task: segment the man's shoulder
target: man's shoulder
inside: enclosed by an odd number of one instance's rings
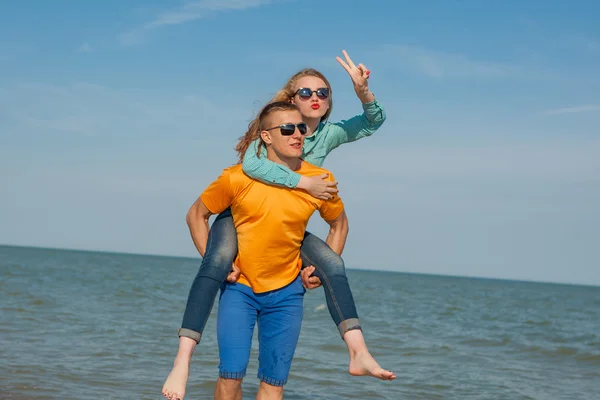
[[[236,164],[234,165],[223,169],[222,174],[224,176],[226,176],[231,180],[243,179],[247,175],[243,172],[242,165],[240,164]]]
[[[230,175],[236,174],[242,172],[242,165],[238,163],[238,164],[233,165],[225,168],[223,169],[223,173],[226,173]]]
[[[253,181],[247,174],[243,172],[242,166],[241,164],[237,164],[223,169],[221,176],[226,179],[226,181],[234,190],[234,191],[242,189],[249,186]]]

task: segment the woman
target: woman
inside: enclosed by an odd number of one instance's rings
[[[292,76],[271,102],[290,101],[298,106],[308,127],[303,152],[305,161],[321,167],[327,155],[341,144],[352,142],[371,135],[381,126],[385,119],[385,112],[368,88],[369,72],[363,64],[356,66],[344,50],[345,60],[335,57],[352,79],[355,91],[363,105],[364,113],[347,120],[336,123],[327,122],[332,106],[331,88],[326,78],[319,72],[313,69],[304,69]],[[237,238],[230,211],[225,211],[218,216],[211,227],[205,256],[190,291],[181,329],[179,331],[180,343],[174,366],[163,388],[163,394],[170,399],[183,398],[189,370],[189,365],[194,348],[199,341],[221,283],[226,280],[235,281],[240,272],[232,264],[237,252]],[[329,311],[348,348],[350,356],[349,373],[353,375],[369,375],[385,380],[396,379],[394,374],[381,368],[369,353],[364,340],[351,291],[348,284],[342,259],[320,239],[307,232],[300,252],[305,266],[303,277],[311,289],[323,283]],[[303,177],[287,168],[266,159],[259,149],[259,139],[258,120],[253,120],[236,148],[245,173],[254,178],[270,184],[305,190],[315,197],[330,200],[337,192],[336,183],[332,183],[321,177]],[[306,276],[314,272],[315,276],[307,281]]]

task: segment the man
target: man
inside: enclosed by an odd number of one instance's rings
[[[283,399],[283,387],[286,383],[300,332],[303,312],[303,296],[305,291],[299,276],[301,264],[300,249],[305,230],[311,215],[317,210],[331,227],[326,242],[338,255],[342,252],[348,232],[348,224],[343,204],[338,195],[327,201],[316,199],[306,192],[272,186],[251,179],[243,173],[241,164],[224,170],[221,176],[204,191],[188,212],[188,223],[193,240],[201,255],[204,255],[208,236],[208,220],[211,215],[220,213],[230,207],[238,236],[238,255],[235,262],[241,273],[236,283],[223,285],[219,305],[217,326],[220,358],[219,375],[215,391],[215,400],[242,399],[241,385],[249,359],[253,331],[256,321],[259,326],[259,386],[257,400]],[[315,176],[329,172],[300,160],[307,127],[295,105],[285,102],[268,104],[259,115],[260,135],[269,160],[286,166],[302,175]],[[335,181],[331,173],[328,178]]]

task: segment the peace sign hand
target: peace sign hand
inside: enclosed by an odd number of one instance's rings
[[[355,65],[345,50],[341,50],[344,56],[346,61],[342,60],[339,56],[336,59],[349,75],[352,80],[356,93],[363,92],[368,92],[368,80],[370,72],[363,64],[358,64],[358,66]]]

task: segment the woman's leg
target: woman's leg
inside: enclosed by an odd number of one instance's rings
[[[178,351],[174,362],[174,366],[163,387],[163,395],[169,399],[181,399],[184,395],[189,372],[189,366],[196,344],[200,341],[203,330],[208,319],[221,284],[225,281],[230,271],[237,252],[237,236],[229,208],[217,216],[210,229],[206,250],[198,272],[191,286],[181,327],[178,332],[180,338]]]
[[[360,330],[361,327],[352,293],[347,278],[345,270],[344,262],[340,256],[336,253],[322,240],[313,234],[306,232],[304,238],[301,249],[301,255],[304,267],[313,265],[316,272],[312,273],[320,279],[324,289],[326,300],[330,314],[342,337],[350,330]]]
[[[189,337],[197,342],[200,341],[203,330],[208,319],[221,284],[226,280],[238,251],[237,242],[237,236],[230,209],[228,209],[217,216],[210,229],[205,255],[202,260],[201,265],[190,289],[181,327],[178,332],[179,336]]]
[[[370,354],[365,342],[352,293],[347,280],[344,263],[341,257],[330,248],[324,241],[306,231],[301,249],[302,262],[305,267],[311,266],[315,267],[314,275],[321,280],[330,314],[348,348],[350,359],[349,372],[353,375],[368,375],[387,380],[395,379],[395,375],[390,371],[382,369]]]

